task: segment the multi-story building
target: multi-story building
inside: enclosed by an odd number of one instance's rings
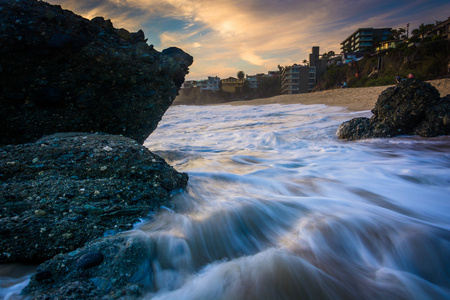
[[[280,76],[280,71],[268,71],[268,74],[264,76],[275,78],[276,78]]]
[[[196,83],[196,81],[194,80],[185,80],[187,81],[183,81],[185,82],[183,83],[181,88],[184,89],[189,89],[194,87]]]
[[[202,80],[200,80],[196,82],[196,86],[200,88],[201,91],[217,91],[219,90],[220,78],[216,76],[214,77],[208,76],[208,79]]]
[[[281,80],[282,84],[281,91],[282,94],[294,94],[305,93],[309,92],[313,90],[317,83],[318,78],[326,71],[327,65],[327,59],[321,59],[319,53],[319,48],[320,47],[316,46],[312,48],[312,52],[309,56],[309,65],[304,65],[304,66],[296,64],[292,66],[285,67],[281,75]]]
[[[308,91],[312,91],[316,85],[319,77],[323,75],[327,69],[327,59],[321,59],[320,56],[319,52],[319,48],[318,46],[314,46],[313,48],[312,46],[312,52],[309,56],[309,64],[310,70],[309,68],[308,85]]]
[[[193,81],[185,81],[183,84],[182,89],[197,88],[199,88],[201,92],[202,91],[217,91],[219,90],[220,78],[216,76],[214,77],[208,76],[208,79]]]
[[[450,39],[450,16],[446,21],[440,22],[436,22],[436,24],[432,29],[431,31],[426,34],[426,36],[435,36],[439,35],[446,39]]]
[[[391,28],[359,28],[357,30],[341,43],[343,52],[345,53],[350,52],[362,52],[372,48],[378,43],[385,41],[387,41],[391,33]]]
[[[250,88],[256,90],[258,87],[258,81],[265,75],[263,74],[258,74],[256,75],[246,75],[246,80],[248,81],[249,85]]]
[[[294,64],[295,65],[285,67],[281,75],[281,94],[294,94],[305,93],[309,91],[309,66],[305,66]]]
[[[242,92],[243,83],[245,79],[240,79],[232,77],[230,77],[226,79],[223,79],[220,81],[222,86],[222,90],[225,92],[231,93]]]

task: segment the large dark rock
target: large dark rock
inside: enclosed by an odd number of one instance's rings
[[[34,143],[18,145],[9,145],[0,148],[0,262],[41,262],[58,254],[72,251],[96,238],[130,229],[141,219],[149,218],[162,205],[167,204],[172,194],[187,186],[187,175],[178,173],[162,159],[135,141],[125,137],[101,134],[65,133],[46,137]]]
[[[178,48],[170,48],[160,53],[147,44],[143,31],[131,33],[124,29],[115,29],[110,21],[99,17],[90,21],[61,8],[42,1],[30,0],[0,0],[0,145],[33,142],[45,135],[61,132],[104,132],[112,134],[121,134],[142,143],[156,127],[162,116],[176,96],[190,65],[193,61],[192,57]]]
[[[431,137],[439,135],[446,135],[450,134],[450,95],[440,98],[439,92],[435,88],[429,84],[416,79],[409,79],[399,83],[394,87],[390,87],[381,93],[372,111],[373,115],[371,118],[355,118],[340,125],[337,132],[337,136],[342,139],[354,140],[365,138],[379,138],[392,137],[398,135],[419,135],[423,137]]]

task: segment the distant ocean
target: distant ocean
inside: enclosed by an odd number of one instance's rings
[[[157,129],[144,144],[160,155],[179,171],[187,172],[190,178],[187,190],[174,196],[173,207],[164,207],[153,220],[139,225],[139,229],[149,235],[163,252],[163,260],[153,262],[147,278],[154,287],[142,299],[430,299],[450,299],[450,137],[424,138],[406,136],[389,139],[373,139],[350,142],[336,139],[335,133],[340,123],[355,117],[370,116],[370,111],[350,112],[343,108],[320,105],[274,105],[260,106],[174,106],[169,109]],[[0,281],[0,297],[8,298],[23,287],[6,283],[10,278],[2,277]]]

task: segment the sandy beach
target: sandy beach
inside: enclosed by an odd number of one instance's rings
[[[392,85],[386,86],[368,87],[358,88],[336,89],[311,93],[292,95],[281,95],[269,98],[257,99],[246,101],[238,101],[226,103],[232,105],[259,105],[279,103],[280,104],[323,104],[331,106],[342,106],[354,111],[370,110],[374,107],[380,93]],[[441,97],[450,94],[450,78],[446,78],[444,79],[440,79],[428,81],[440,92]]]

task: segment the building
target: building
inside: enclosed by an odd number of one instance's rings
[[[296,64],[292,66],[285,67],[281,75],[281,94],[295,94],[311,92],[317,84],[319,77],[325,73],[327,66],[327,59],[321,59],[319,53],[319,48],[320,47],[316,46],[312,48],[312,52],[309,56],[309,65],[304,66]]]
[[[218,91],[219,89],[220,82],[220,78],[216,76],[214,77],[208,76],[208,79],[202,80],[200,80],[196,82],[196,86],[200,88],[201,91]]]
[[[196,83],[196,81],[194,80],[189,80],[191,81],[185,80],[187,81],[183,81],[185,82],[183,83],[181,88],[184,89],[189,89],[194,87]]]
[[[302,66],[297,64],[293,64],[295,65],[285,67],[282,73],[281,78],[281,94],[296,94],[309,92],[309,66]]]
[[[342,53],[342,60],[344,64],[346,64],[350,62],[362,60],[364,57],[364,53],[360,52],[354,52],[356,53],[350,52],[346,52],[348,53]]]
[[[220,81],[222,86],[222,90],[225,92],[232,93],[242,92],[243,83],[245,79],[240,79],[232,77],[230,77],[226,79],[223,79]]]
[[[278,78],[280,75],[280,71],[268,71],[268,74],[264,76],[275,78]]]
[[[258,87],[258,83],[260,79],[265,75],[263,74],[259,74],[255,75],[246,75],[246,80],[248,81],[249,85],[250,88],[256,90]]]
[[[321,59],[319,53],[319,48],[318,46],[314,46],[313,48],[312,46],[312,52],[309,56],[309,68],[310,66],[308,81],[309,91],[312,91],[316,85],[319,77],[323,75],[326,72],[327,68],[327,59]]]
[[[437,22],[433,29],[426,34],[427,37],[431,36],[431,37],[440,35],[441,36],[446,39],[450,39],[450,17],[445,21],[441,22]]]
[[[387,50],[392,49],[398,47],[396,46],[402,43],[402,41],[398,40],[387,40],[389,41],[384,41],[380,43],[379,44],[376,48],[376,52],[386,51]]]
[[[182,89],[199,88],[201,92],[202,91],[218,91],[219,89],[220,82],[220,78],[216,76],[214,77],[208,76],[208,79],[193,81],[185,81],[182,86]]]
[[[367,51],[371,49],[379,43],[388,40],[391,33],[391,28],[360,28],[357,30],[341,43],[343,52],[362,52]]]

